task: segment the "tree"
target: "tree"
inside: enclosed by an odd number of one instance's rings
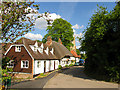
[[[43,15],[38,15],[39,5],[35,4],[33,3],[35,2],[27,2],[27,0],[26,0],[22,2],[15,2],[8,0],[10,1],[5,2],[5,1],[2,2],[0,6],[1,11],[0,12],[0,20],[1,18],[0,23],[1,27],[0,28],[0,35],[1,35],[0,39],[1,39],[3,43],[8,43],[14,42],[17,37],[18,39],[18,37],[23,35],[32,30],[34,30],[35,21],[38,17],[39,18],[43,17]],[[4,69],[2,71],[2,80],[5,81],[6,81],[6,79],[10,78],[10,77],[9,73],[6,73],[10,70],[9,69],[5,67],[9,61],[7,58],[4,58],[0,61],[2,61],[2,66]],[[35,18],[33,15],[30,17],[29,18],[28,14],[37,14],[37,15]],[[1,51],[3,47],[5,51],[6,44],[1,48],[0,47],[0,51]],[[48,17],[48,13],[46,11],[44,17]],[[48,22],[49,25],[51,20],[47,19],[46,19]],[[0,69],[1,71],[1,66]],[[1,52],[0,54],[2,54]]]
[[[1,6],[0,7],[1,7],[1,11],[0,14],[1,20],[2,22],[0,23],[1,25],[0,31],[1,37],[0,39],[4,42],[11,42],[15,41],[16,38],[23,35],[32,30],[34,30],[35,21],[38,17],[39,18],[43,17],[42,13],[41,15],[37,15],[38,14],[39,6],[39,5],[33,3],[35,2],[28,2],[26,1],[22,2],[18,2],[8,1],[6,2],[2,2]],[[46,14],[48,14],[46,11],[44,16],[47,17],[48,15]],[[48,22],[49,24],[50,20],[48,19],[46,19]],[[31,14],[32,16],[31,17],[27,14]],[[37,14],[36,15],[36,17],[32,15]]]
[[[120,2],[117,2],[117,4],[114,9],[110,12],[107,11],[105,7],[100,6],[95,14],[91,17],[90,22],[87,28],[84,32],[86,32],[85,33],[84,39],[83,37],[81,46],[82,44],[81,50],[86,52],[87,57],[85,65],[85,70],[86,72],[98,75],[103,75],[107,77],[110,81],[114,81],[119,82],[120,80],[120,72],[119,68],[120,64],[120,54],[119,56],[120,50],[119,44],[120,40],[120,6]]]
[[[72,26],[70,23],[65,20],[64,21],[62,18],[59,19],[54,20],[53,24],[52,22],[52,26],[48,26],[47,30],[48,32],[44,37],[42,40],[44,43],[47,41],[47,37],[50,36],[52,37],[52,40],[57,41],[58,41],[60,37],[61,40],[63,45],[66,46],[70,51],[70,46],[73,46],[72,42],[74,38],[73,37],[73,29],[71,28]]]
[[[80,54],[80,50],[78,49],[76,49],[76,52],[79,56]]]

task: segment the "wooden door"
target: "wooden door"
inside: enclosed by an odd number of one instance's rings
[[[46,71],[46,61],[44,61],[44,74]]]
[[[54,71],[55,69],[55,60],[54,62]]]

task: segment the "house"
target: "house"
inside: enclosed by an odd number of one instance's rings
[[[23,37],[16,41],[15,43],[11,44],[7,47],[7,51],[5,52],[4,53],[5,56],[10,58],[10,60],[7,67],[9,68],[13,68],[13,72],[17,78],[18,77],[26,78],[28,77],[33,78],[33,76],[38,74],[48,72],[53,70],[58,69],[58,65],[65,66],[67,64],[69,65],[71,61],[70,58],[70,57],[74,57],[73,56],[69,50],[61,43],[60,39],[59,38],[59,42],[52,41],[51,37],[49,36],[48,35],[47,42],[44,44],[35,40],[34,41]]]
[[[80,55],[76,55],[78,54],[73,50],[70,51],[73,56],[73,57],[70,58],[70,60],[72,60],[76,62],[79,62],[79,60],[81,56]]]

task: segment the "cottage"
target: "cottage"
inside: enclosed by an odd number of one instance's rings
[[[72,60],[76,62],[79,62],[79,60],[81,56],[80,55],[76,55],[78,54],[73,50],[70,51],[73,56],[74,57],[70,57],[70,60]]]
[[[26,38],[22,38],[18,40],[14,43],[8,46],[6,53],[5,51],[5,56],[10,58],[11,59],[7,67],[9,68],[13,68],[13,73],[17,74],[16,75],[16,77],[23,77],[21,78],[31,77],[32,79],[33,75],[34,75],[51,71],[57,69],[58,69],[58,65],[66,66],[64,65],[68,64],[68,65],[70,64],[70,60],[68,59],[73,56],[67,48],[63,45],[62,44],[59,39],[59,42],[52,41],[51,37],[50,36],[47,38],[47,42],[44,44],[40,42],[34,41]]]

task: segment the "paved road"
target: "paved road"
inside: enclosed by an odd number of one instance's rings
[[[62,72],[57,74],[52,78],[48,81],[44,87],[45,88],[118,88],[118,84],[115,84],[102,81],[98,81],[87,77],[83,72],[84,68],[83,66],[75,66]]]
[[[48,76],[44,78],[40,78],[36,80],[27,81],[25,82],[21,82],[17,84],[15,84],[8,88],[44,88],[43,87],[49,79],[50,79],[58,72],[55,72],[53,73]],[[22,90],[23,89],[21,89],[21,90]]]

